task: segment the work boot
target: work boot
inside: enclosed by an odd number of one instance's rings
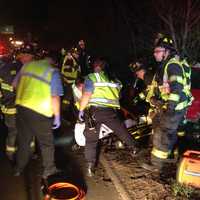
[[[159,172],[160,170],[160,168],[159,167],[154,165],[150,162],[145,162],[147,163],[141,163],[140,167],[142,167],[142,168],[152,172]]]
[[[140,149],[139,147],[135,147],[130,149],[130,154],[132,158],[135,158],[139,155]]]
[[[15,157],[14,153],[8,152],[6,152],[7,157],[9,160],[9,161],[13,162]]]
[[[14,167],[13,174],[13,176],[18,177],[20,176],[22,172],[16,167]]]
[[[89,162],[87,166],[86,175],[89,177],[93,177],[94,175],[94,170],[95,172],[94,167],[94,163],[90,162]]]

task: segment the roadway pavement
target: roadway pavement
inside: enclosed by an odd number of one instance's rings
[[[62,173],[57,176],[59,176],[58,180],[65,180],[69,182],[79,186],[85,190],[86,194],[86,199],[89,200],[121,200],[120,196],[114,185],[104,169],[100,163],[96,173],[95,178],[85,177],[85,162],[83,154],[83,149],[75,150],[77,151],[72,150],[70,146],[65,145],[56,147],[56,164],[58,168],[62,170]],[[13,176],[13,167],[12,163],[8,160],[4,152],[5,148],[6,129],[1,126],[0,129],[1,134],[0,137],[0,153],[0,175],[1,179],[0,184],[0,192],[1,200],[43,200],[44,198],[43,194],[41,190],[41,160],[40,156],[36,159],[31,159],[28,165],[21,176],[17,177]]]

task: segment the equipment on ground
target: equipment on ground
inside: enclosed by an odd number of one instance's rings
[[[83,122],[81,123],[77,123],[75,124],[74,133],[76,143],[80,146],[85,146],[86,142],[85,135],[84,137],[85,123]],[[102,124],[100,128],[99,137],[99,139],[105,138],[107,136],[111,133],[113,132],[113,130],[109,128],[109,127],[104,124]]]
[[[78,200],[84,200],[85,198],[85,192],[79,187],[78,187],[71,183],[65,182],[57,182],[59,183],[54,183],[54,184],[49,186],[47,189],[47,193],[44,198],[44,200]]]
[[[184,153],[183,157],[180,162],[177,171],[177,178],[176,178],[179,183],[188,185],[200,188],[200,151],[195,151],[189,150]]]

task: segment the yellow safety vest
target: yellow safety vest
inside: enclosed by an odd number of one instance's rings
[[[78,71],[79,71],[77,62],[76,61],[73,57],[72,60],[73,63],[71,67],[71,65],[67,65],[66,63],[68,59],[67,56],[68,55],[66,55],[63,62],[61,70],[61,74],[63,75],[64,82],[71,84],[74,83],[74,82],[76,79],[78,75]]]
[[[184,71],[183,63],[186,64],[186,62],[185,60],[181,62],[176,58],[171,58],[168,63],[165,65],[163,79],[163,84],[160,88],[161,94],[161,98],[166,101],[169,100],[177,102],[177,107],[176,105],[175,110],[181,110],[187,107],[189,104],[190,99],[192,95],[190,90],[191,88],[190,82],[188,80],[190,79],[190,75],[186,74],[185,69]],[[183,85],[183,90],[182,92],[186,95],[187,99],[187,100],[180,102],[180,96],[176,94],[174,94],[169,91],[168,90],[168,82],[172,82],[175,81]],[[183,75],[184,76],[173,76],[169,77],[167,72],[168,66],[171,64],[177,64],[181,67]]]
[[[17,87],[16,102],[17,105],[22,105],[20,106],[26,107],[40,114],[48,117],[52,117],[53,113],[52,105],[51,100],[51,83],[52,75],[55,69],[50,66],[47,60],[41,60],[39,61],[35,61],[30,63],[23,67],[20,73],[20,78],[19,83]]]
[[[92,73],[88,75],[88,77],[94,84],[94,91],[89,102],[89,106],[93,105],[96,106],[102,106],[109,107],[120,108],[119,99],[119,94],[121,87],[121,85],[122,84],[111,81],[107,80],[109,79],[105,76],[104,72],[99,72],[101,73]]]

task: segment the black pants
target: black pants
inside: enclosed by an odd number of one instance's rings
[[[133,139],[122,122],[120,120],[118,117],[117,112],[116,110],[111,108],[95,107],[92,106],[89,110],[90,113],[95,120],[95,131],[89,129],[88,118],[88,111],[85,112],[85,118],[86,123],[85,134],[86,138],[85,155],[87,161],[89,162],[96,163],[97,147],[99,137],[99,133],[101,124],[103,123],[113,130],[115,135],[122,141],[131,149],[135,148],[135,143]]]
[[[16,151],[16,140],[17,134],[16,119],[16,115],[14,114],[4,114],[5,125],[7,126],[8,132],[7,138],[6,141],[6,153],[9,155],[11,155],[15,153]]]
[[[177,142],[177,130],[179,125],[183,119],[186,111],[184,108],[184,110],[172,113],[164,112],[157,113],[153,120],[153,148],[159,151],[169,153],[168,155],[170,156],[172,154],[174,149]],[[160,164],[167,162],[167,160],[171,158],[166,156],[166,160],[162,155],[160,158],[158,153],[157,157],[153,152],[152,154],[152,162]]]
[[[54,150],[55,152],[53,140],[52,125],[52,119],[44,116],[24,107],[18,106],[17,109],[17,116],[16,118],[18,134],[17,137],[18,146],[17,155],[17,167],[19,171],[22,171],[25,167],[29,160],[31,153],[30,145],[29,145],[32,140],[33,136],[36,138],[40,148],[42,156],[44,170],[43,172],[43,176],[46,177],[55,172],[56,170],[55,164],[54,161]]]

